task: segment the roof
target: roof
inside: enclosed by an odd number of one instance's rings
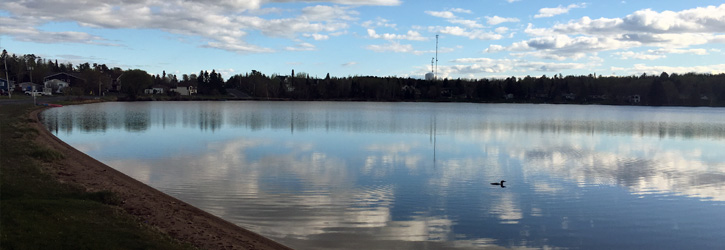
[[[74,75],[74,74],[63,72],[59,73],[58,73],[46,76],[45,78],[44,76],[44,80],[50,78],[61,75],[65,75],[81,80],[85,81],[85,80],[79,77]]]

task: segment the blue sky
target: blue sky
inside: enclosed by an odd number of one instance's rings
[[[367,75],[413,77],[420,78],[431,70],[430,63],[435,54],[435,35],[439,34],[438,74],[444,78],[493,78],[510,76],[573,75],[596,73],[600,75],[629,75],[690,72],[719,73],[725,70],[725,5],[720,1],[565,1],[497,0],[412,1],[404,0],[251,0],[247,1],[229,0],[137,0],[133,1],[111,0],[82,1],[70,0],[5,0],[0,3],[0,47],[16,54],[29,54],[76,63],[95,62],[126,69],[139,68],[152,73],[190,74],[215,69],[226,77],[255,70],[268,74],[288,74],[293,70],[324,78],[328,72],[333,76]]]

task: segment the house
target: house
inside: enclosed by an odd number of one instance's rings
[[[409,85],[405,85],[401,88],[401,92],[403,93],[405,97],[410,98],[419,98],[421,95],[421,91],[414,87],[414,86]]]
[[[628,100],[630,104],[636,104],[640,103],[641,99],[640,95],[633,95],[629,96]]]
[[[12,90],[13,88],[8,86],[8,85],[12,85],[13,83],[11,80],[8,84],[8,82],[6,79],[0,78],[0,93],[4,93],[3,94],[7,93],[9,89]]]
[[[179,83],[176,88],[169,90],[171,91],[179,93],[181,95],[185,95],[185,96],[198,93],[196,87],[191,84],[187,83]]]
[[[63,93],[65,89],[69,87],[76,86],[86,81],[82,79],[69,73],[61,72],[63,73],[59,73],[47,76],[43,79],[44,85],[43,92],[48,94],[55,93]]]
[[[31,91],[36,90],[37,92],[41,92],[42,88],[41,85],[30,82],[22,82],[24,83],[20,83],[19,86],[21,89],[21,91]]]
[[[607,100],[609,98],[608,95],[604,94],[599,94],[601,95],[588,95],[588,98],[592,100]]]
[[[277,80],[284,84],[284,90],[287,92],[294,92],[295,88],[295,87],[290,79],[294,78],[290,76],[278,76],[280,75],[276,76]]]
[[[165,91],[166,87],[161,85],[155,85],[148,89],[145,89],[144,92],[146,94],[163,94],[167,91]]]
[[[296,88],[295,87],[295,86],[290,83],[286,83],[285,86],[285,90],[288,92],[294,92]]]

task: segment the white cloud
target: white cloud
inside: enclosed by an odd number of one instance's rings
[[[497,52],[504,51],[506,48],[500,45],[497,45],[493,44],[495,45],[490,45],[489,48],[485,49],[484,52],[489,53],[493,53]]]
[[[497,16],[489,17],[488,16],[484,18],[486,18],[489,25],[496,25],[507,22],[518,22],[521,21],[517,18],[506,18]]]
[[[576,69],[581,69],[587,66],[585,64],[575,63],[563,63],[541,62],[536,62],[520,59],[503,59],[481,58],[461,58],[450,61],[458,65],[448,66],[442,66],[440,71],[446,74],[478,74],[485,73],[492,74],[508,72],[528,72],[532,71],[551,72],[559,72],[563,70]]]
[[[311,37],[316,40],[326,40],[334,33],[345,32],[351,22],[357,19],[358,14],[352,7],[363,5],[400,5],[400,0],[364,0],[360,1],[344,0],[309,0],[305,1],[289,0],[262,0],[240,1],[214,0],[210,1],[184,0],[157,1],[153,0],[120,1],[112,0],[86,1],[52,1],[48,0],[30,1],[9,0],[0,2],[0,8],[9,13],[9,17],[3,17],[3,31],[15,40],[60,43],[83,43],[113,45],[101,37],[79,32],[52,32],[42,31],[37,28],[47,23],[58,22],[74,22],[82,26],[115,29],[156,29],[175,34],[202,37],[205,44],[201,47],[215,48],[244,53],[255,52],[271,52],[273,49],[247,43],[245,38],[250,31],[257,31],[267,36],[293,39],[300,36]],[[303,8],[296,13],[292,12],[290,18],[268,19],[259,16],[271,13],[279,13],[284,12],[277,8],[261,8],[271,2],[324,2],[341,5],[316,5]],[[17,24],[12,26],[7,23]]]
[[[211,42],[201,47],[221,49],[229,51],[240,52],[266,53],[276,52],[275,50],[268,48],[247,44],[242,41],[237,41],[232,43],[218,42]]]
[[[389,6],[393,6],[400,5],[402,2],[399,0],[316,0],[314,1],[323,2],[328,2],[340,4],[353,5],[368,5]],[[292,2],[294,1],[290,0],[273,0],[276,2]],[[302,3],[304,1],[298,1]],[[311,2],[309,1],[305,1],[306,2]]]
[[[401,40],[424,41],[430,39],[422,36],[419,32],[410,30],[405,34],[402,35],[398,34],[392,34],[388,33],[382,34],[377,34],[375,30],[373,29],[368,29],[367,32],[369,37],[377,39],[394,40]]]
[[[460,24],[469,28],[483,28],[483,25],[479,24],[478,22],[474,20],[456,19],[447,20],[451,23]]]
[[[621,59],[631,59],[650,60],[654,60],[664,58],[667,56],[665,55],[651,54],[639,52],[626,51],[624,52],[617,52],[614,54],[620,56]]]
[[[366,21],[361,24],[362,27],[369,28],[386,27],[395,29],[397,26],[397,24],[392,23],[391,24],[389,20],[378,17],[375,21],[371,20]]]
[[[425,11],[425,13],[432,16],[441,18],[450,19],[456,18],[455,14],[454,14],[450,11]]]
[[[483,28],[483,25],[479,24],[476,20],[472,20],[462,19],[456,16],[453,12],[462,13],[473,13],[469,10],[461,9],[452,9],[448,11],[425,11],[425,13],[432,16],[446,19],[448,22],[465,26],[469,28],[475,28],[473,29]]]
[[[472,14],[473,12],[471,10],[459,8],[452,8],[447,11],[449,11],[459,13]]]
[[[436,52],[436,50],[415,50],[412,45],[408,44],[401,44],[395,41],[390,41],[390,43],[382,45],[369,45],[365,47],[365,49],[377,52],[388,52],[405,53],[409,53],[417,55],[426,54],[432,54]],[[461,48],[463,46],[458,46],[454,48],[447,47],[443,47],[438,49],[438,53],[449,53]]]
[[[369,45],[365,47],[367,49],[376,52],[386,52],[407,53],[412,52],[414,51],[412,45],[408,44],[401,44],[397,42],[390,42],[390,43],[383,45]]]
[[[623,59],[630,59],[653,60],[657,59],[666,58],[670,54],[684,54],[703,55],[707,55],[709,54],[708,50],[704,49],[685,49],[665,48],[662,48],[653,50],[651,49],[644,52],[633,52],[631,51],[617,52],[614,54],[619,56]]]
[[[285,49],[288,51],[312,51],[316,49],[316,48],[313,44],[307,43],[301,43],[294,46],[286,47]]]
[[[656,75],[663,72],[674,73],[679,73],[681,74],[693,72],[698,73],[704,73],[719,74],[725,72],[725,64],[706,65],[698,66],[650,66],[643,64],[636,64],[632,67],[611,67],[611,71],[622,72],[626,72],[630,74],[639,74],[644,73]]]
[[[346,67],[353,66],[358,64],[358,62],[352,61],[350,62],[348,62],[341,65],[341,66]]]
[[[533,56],[542,58],[558,60],[573,59],[579,59],[584,58],[587,54],[592,53],[609,50],[613,50],[634,47],[640,44],[636,42],[622,41],[615,39],[604,37],[589,37],[585,36],[575,37],[570,37],[566,35],[554,35],[556,36],[539,37],[533,38],[529,40],[515,43],[505,49],[511,51],[519,51],[524,53],[514,53],[511,55],[524,56]]]
[[[675,12],[670,11],[656,12],[649,9],[637,11],[623,18],[601,18],[593,20],[588,17],[586,17],[563,24],[558,24],[552,27],[549,31],[558,33],[571,34],[604,35],[623,34],[671,34],[694,33],[721,33],[725,32],[725,4],[718,6],[714,6],[702,7]]]
[[[443,34],[448,34],[450,35],[466,37],[472,40],[498,40],[503,38],[502,35],[478,29],[474,29],[470,30],[465,28],[463,28],[456,26],[448,26],[444,27],[429,27],[430,32],[435,32]]]
[[[438,53],[440,53],[440,54],[453,52],[458,49],[462,49],[463,47],[459,45],[453,48],[449,47],[442,47],[438,49]],[[411,53],[418,55],[425,54],[433,54],[437,51],[435,50],[416,50]]]
[[[328,35],[321,34],[317,33],[312,33],[314,34],[303,34],[304,37],[310,37],[317,41],[322,40],[328,40],[330,36]]]
[[[505,27],[499,27],[494,30],[497,33],[502,34],[508,32],[509,28]]]
[[[553,8],[543,8],[539,10],[538,14],[533,17],[535,18],[539,18],[552,17],[554,16],[568,13],[571,9],[578,8],[582,8],[586,7],[586,3],[582,3],[578,4],[571,4],[565,7],[561,5],[557,7]]]
[[[703,49],[688,49],[687,47],[721,42],[723,36],[717,33],[725,32],[725,4],[716,7],[712,6],[690,9],[677,12],[668,11],[660,12],[649,10],[637,11],[623,18],[602,18],[594,20],[587,17],[561,24],[557,24],[550,28],[535,28],[530,23],[524,32],[533,38],[511,44],[504,49],[518,52],[511,55],[520,56],[533,56],[543,58],[559,60],[585,58],[588,54],[597,53],[602,51],[623,50],[614,54],[622,58],[651,60],[663,58],[668,54],[684,54],[707,55],[707,51]],[[659,48],[652,51],[638,53],[627,51],[644,46],[655,47]],[[493,47],[488,50],[493,51]]]

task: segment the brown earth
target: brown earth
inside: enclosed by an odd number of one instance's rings
[[[39,122],[38,115],[44,109],[39,109],[30,113],[29,118],[36,121],[31,125],[39,131],[36,143],[50,147],[64,155],[64,159],[55,161],[44,167],[61,182],[77,184],[84,187],[91,192],[110,191],[118,195],[121,201],[119,206],[130,214],[136,216],[141,221],[150,225],[180,241],[188,243],[202,249],[291,249],[283,245],[217,217],[170,196],[142,183],[77,150],[59,139],[50,132]]]

